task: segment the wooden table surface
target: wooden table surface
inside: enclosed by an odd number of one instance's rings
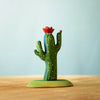
[[[62,79],[66,79],[71,81],[74,85],[74,87],[70,87],[56,88],[27,88],[26,86],[30,81],[35,80],[42,79],[42,76],[17,76],[13,77],[0,77],[0,100],[100,100],[100,76],[60,76],[57,78]]]

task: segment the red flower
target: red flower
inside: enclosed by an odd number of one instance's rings
[[[45,26],[47,27],[43,28],[43,31],[46,33],[51,33],[55,30],[51,27]]]

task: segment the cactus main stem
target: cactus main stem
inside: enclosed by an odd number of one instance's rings
[[[45,71],[44,80],[50,80],[48,81],[53,80],[57,80],[57,58],[56,56],[54,60],[52,60],[52,59],[48,61],[45,61],[45,65],[46,65]]]

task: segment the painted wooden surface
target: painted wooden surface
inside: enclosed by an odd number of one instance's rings
[[[100,76],[60,76],[57,78],[62,79],[67,79],[71,81],[74,85],[74,87],[70,87],[56,88],[27,88],[26,86],[30,81],[35,80],[42,79],[42,76],[17,76],[13,77],[0,77],[0,100],[100,100]]]

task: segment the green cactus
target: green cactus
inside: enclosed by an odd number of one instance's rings
[[[54,29],[51,28],[53,27],[46,27],[44,30],[45,34],[46,33],[44,37],[44,42],[45,52],[43,51],[42,46],[40,41],[37,41],[37,50],[34,50],[35,54],[41,58],[41,59],[45,61],[46,67],[45,71],[44,80],[48,81],[57,80],[57,54],[61,47],[61,35],[62,31],[58,32],[57,35],[57,42],[55,45],[55,41],[53,36],[52,33]]]
[[[65,87],[73,86],[73,85],[70,81],[61,79],[57,79],[57,54],[61,47],[61,35],[62,31],[60,30],[61,31],[57,33],[57,42],[55,45],[55,41],[53,36],[52,33],[52,32],[55,30],[51,28],[53,27],[47,27],[43,28],[43,31],[46,33],[44,37],[44,47],[45,51],[43,51],[42,46],[40,41],[37,41],[37,45],[35,46],[37,46],[37,50],[34,50],[35,54],[40,57],[44,62],[45,60],[46,67],[45,71],[44,80],[34,80],[28,83],[27,86],[27,87],[32,88],[32,87],[36,88],[41,87],[49,87],[47,88],[52,87],[63,87],[67,86]]]

